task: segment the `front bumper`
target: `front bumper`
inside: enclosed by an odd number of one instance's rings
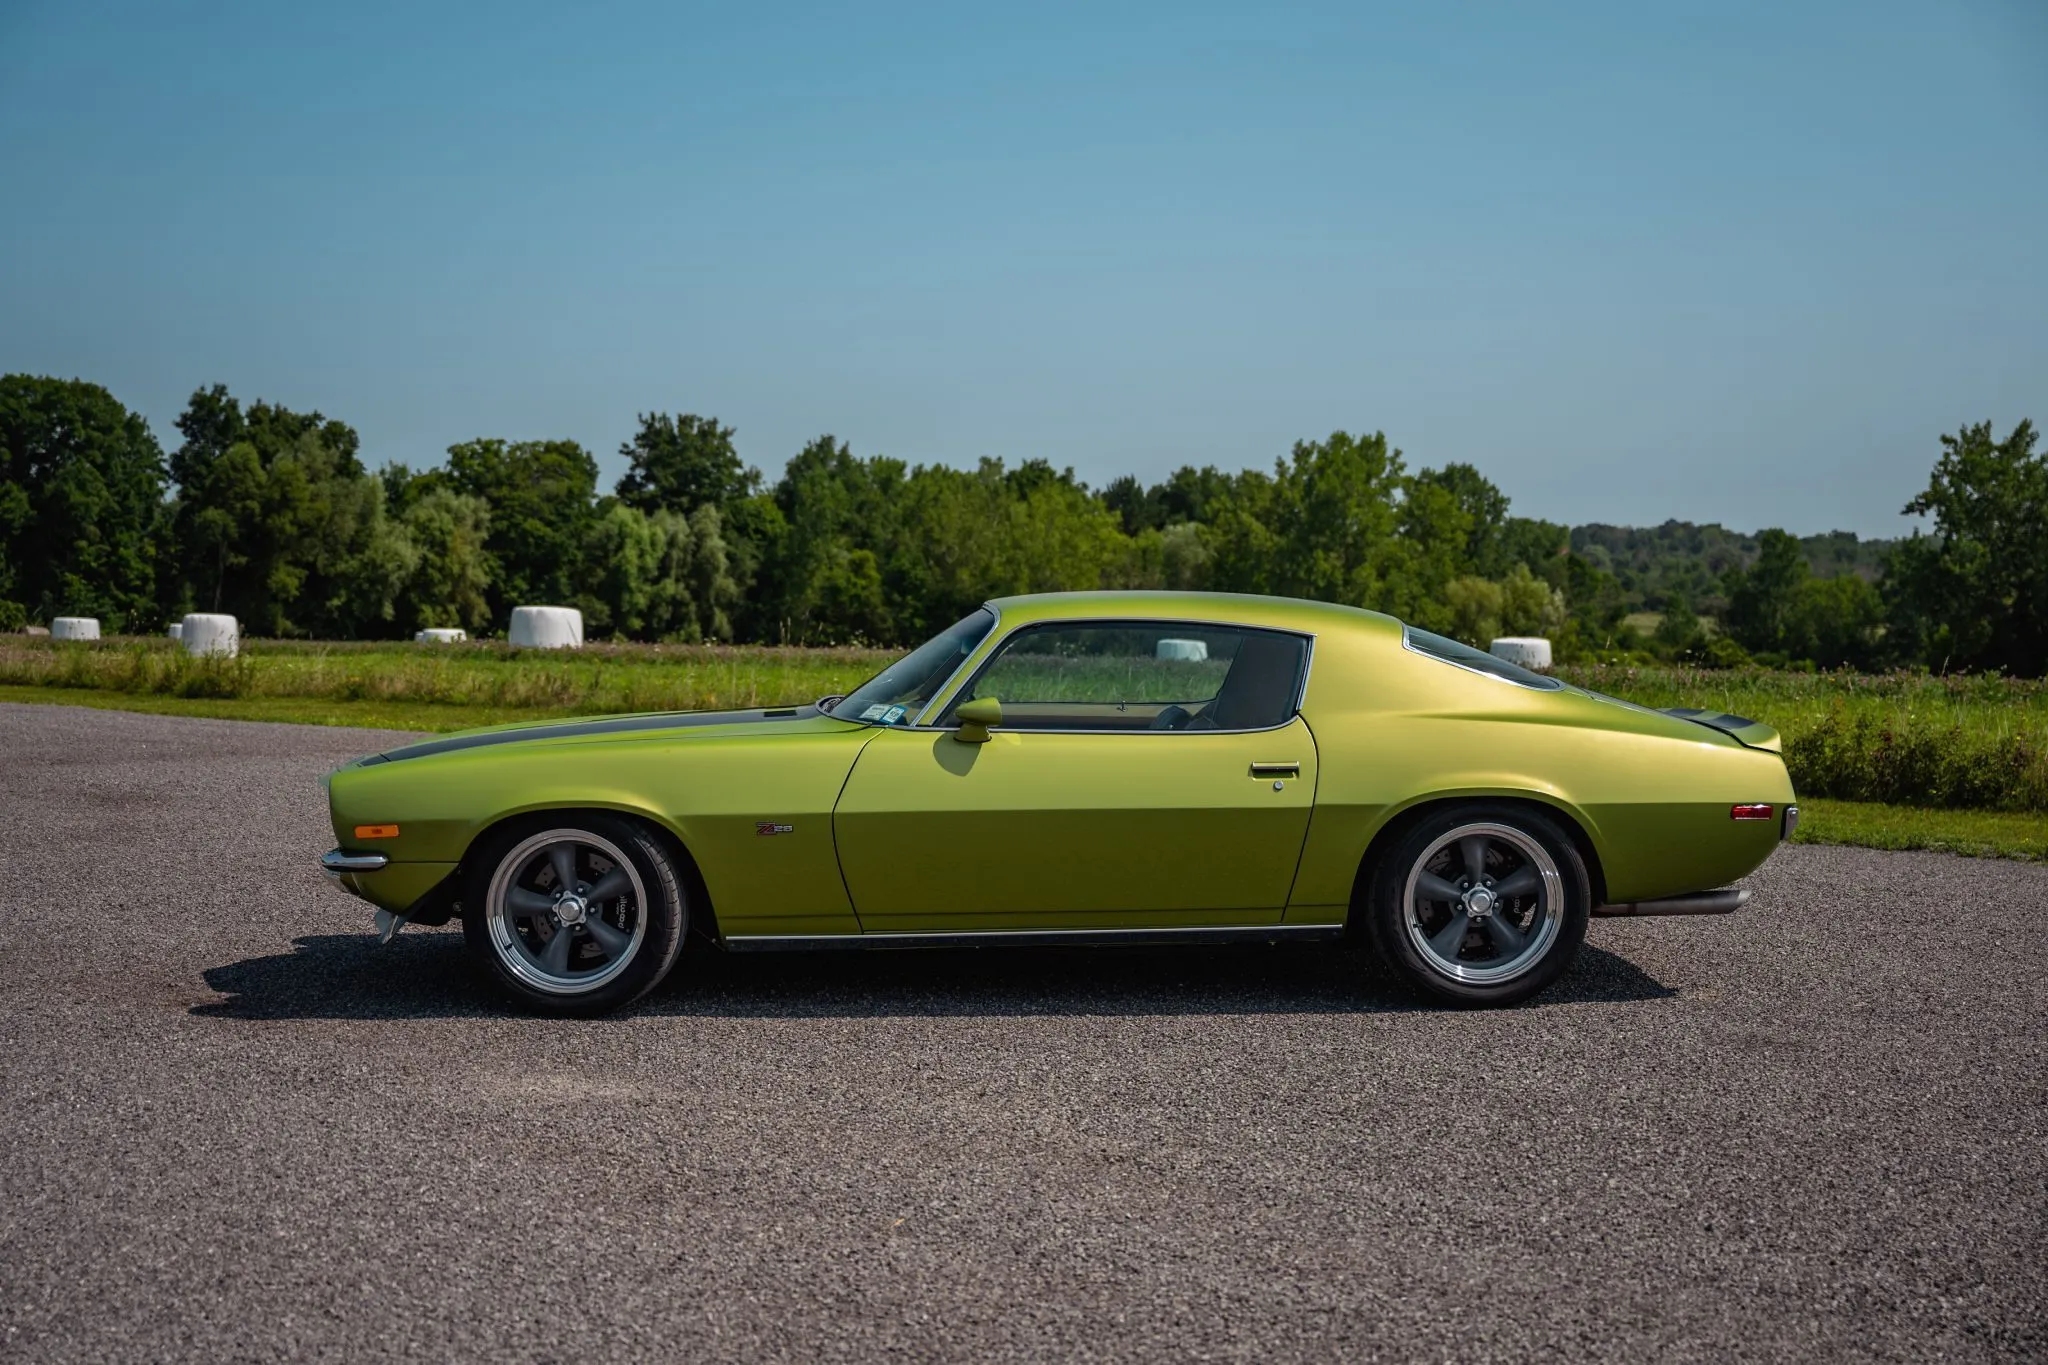
[[[394,914],[408,914],[415,923],[436,924],[448,921],[458,864],[451,862],[395,860],[382,853],[351,853],[336,849],[320,857],[321,871],[340,888]]]
[[[342,873],[364,873],[378,871],[389,865],[390,859],[384,854],[352,854],[336,849],[322,855],[320,861],[321,871],[339,884]]]

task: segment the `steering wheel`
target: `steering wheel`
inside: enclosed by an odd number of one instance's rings
[[[1155,730],[1178,730],[1186,725],[1193,713],[1178,704],[1169,704],[1160,711],[1147,728]]]

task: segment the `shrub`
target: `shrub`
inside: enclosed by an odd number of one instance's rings
[[[1850,711],[1839,705],[1816,724],[1786,739],[1786,761],[1796,788],[1803,794],[1910,805],[2016,811],[2048,810],[2048,751],[2026,734],[1973,734],[1962,726]]]

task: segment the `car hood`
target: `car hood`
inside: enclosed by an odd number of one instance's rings
[[[833,718],[813,704],[800,707],[764,708],[725,711],[665,712],[595,717],[559,722],[530,722],[459,732],[365,757],[354,766],[367,766],[503,745],[534,745],[587,740],[680,737],[691,732],[728,731],[733,727],[756,727],[759,733],[775,733],[789,727],[803,730],[855,728],[857,722]]]

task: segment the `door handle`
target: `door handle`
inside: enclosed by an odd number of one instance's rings
[[[1299,761],[1273,761],[1271,762],[1253,762],[1250,766],[1250,776],[1254,779],[1268,779],[1300,776],[1301,768]]]

